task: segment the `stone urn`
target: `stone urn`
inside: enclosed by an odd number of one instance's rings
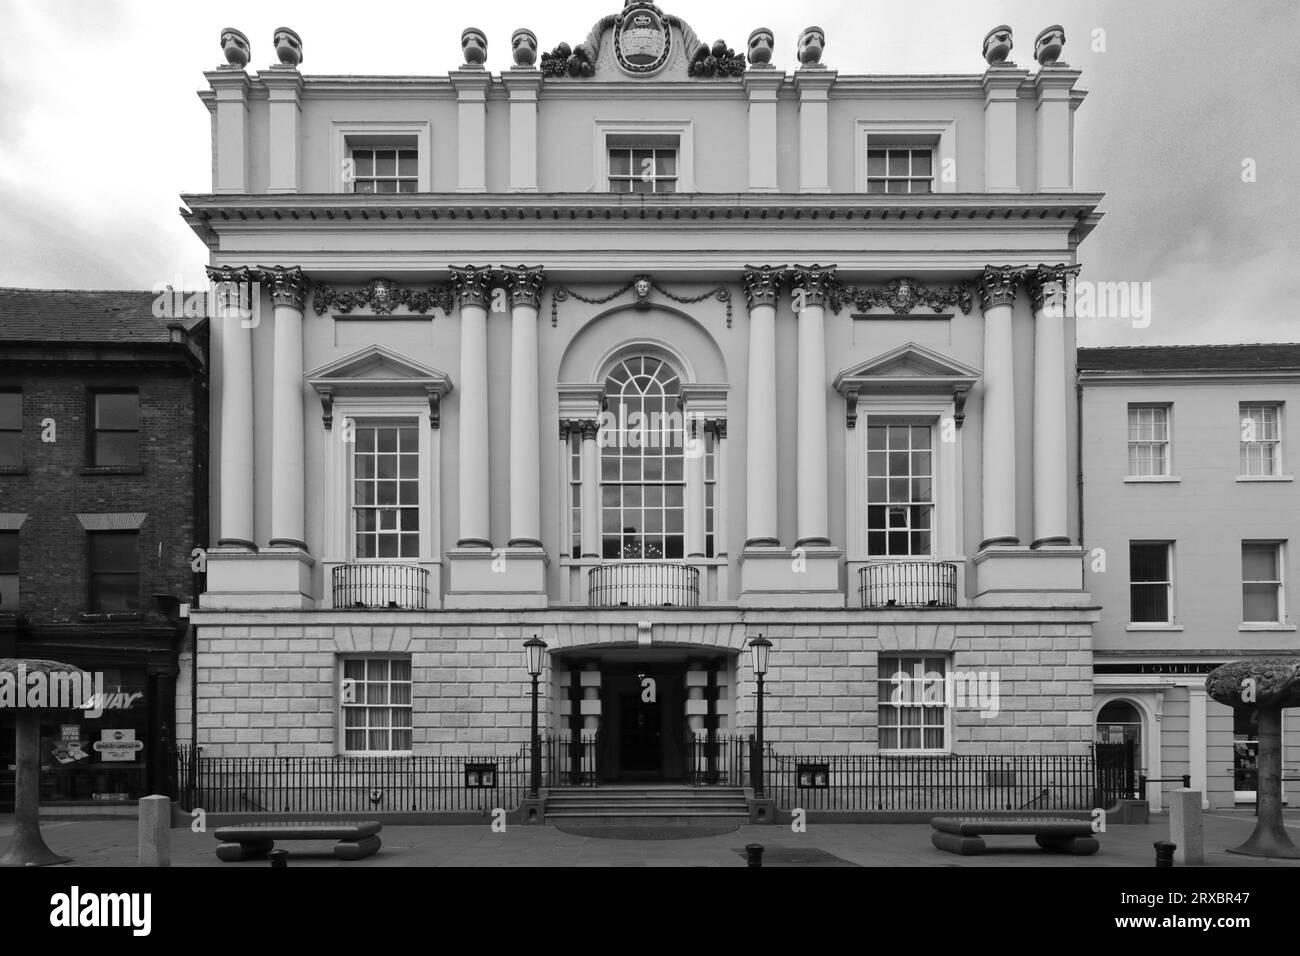
[[[250,60],[251,52],[249,41],[245,34],[234,28],[226,28],[221,31],[220,38],[220,44],[227,62],[223,68],[243,70]]]
[[[823,66],[821,59],[824,51],[825,41],[824,31],[820,27],[811,26],[804,29],[799,36],[797,51],[798,60],[803,68],[819,68]]]
[[[1300,859],[1300,851],[1290,839],[1283,822],[1281,793],[1282,757],[1282,710],[1288,707],[1300,706],[1300,656],[1281,658],[1259,658],[1228,663],[1217,668],[1206,677],[1206,692],[1213,700],[1232,707],[1253,709],[1258,725],[1258,742],[1257,822],[1254,832],[1244,845],[1227,850],[1230,853],[1268,858]]]
[[[530,30],[522,28],[513,32],[511,42],[513,59],[516,67],[522,69],[530,69],[534,67],[538,56],[538,44],[536,35]]]
[[[1064,31],[1060,24],[1047,27],[1039,33],[1035,41],[1035,58],[1040,66],[1048,66],[1056,64],[1061,54],[1066,40]]]
[[[468,28],[463,31],[461,42],[465,66],[472,68],[482,68],[486,60],[487,54],[487,41],[484,33],[476,28]]]
[[[286,27],[280,27],[274,32],[273,39],[275,50],[281,66],[296,69],[303,60],[303,54],[301,38],[294,30]]]
[[[748,39],[747,50],[748,60],[751,66],[755,68],[764,69],[772,67],[771,61],[774,44],[774,36],[771,30],[767,28],[758,28],[751,33]]]
[[[1000,25],[987,32],[983,42],[983,55],[989,67],[1007,64],[1008,58],[1013,48],[1013,35],[1011,27],[1007,25]]]

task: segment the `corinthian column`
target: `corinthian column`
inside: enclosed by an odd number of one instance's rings
[[[775,312],[784,266],[746,266],[743,275],[744,290],[749,312],[749,350],[747,410],[746,547],[779,547],[777,515],[776,370]]]
[[[835,266],[822,267],[815,264],[809,267],[795,266],[789,271],[792,299],[798,322],[798,354],[796,464],[797,482],[797,547],[829,545],[827,415],[826,401],[828,385],[826,373],[824,322],[825,304],[834,282]]]
[[[1033,452],[1034,547],[1069,544],[1067,513],[1067,391],[1069,381],[1065,373],[1064,298],[1070,276],[1081,267],[1059,264],[1054,266],[1040,266],[1027,274],[1026,281],[1035,317]]]
[[[272,411],[271,533],[270,546],[308,550],[305,540],[305,490],[302,323],[306,280],[300,268],[275,267],[261,269],[261,281],[268,285],[273,304],[274,336]]]
[[[217,543],[221,547],[240,547],[256,551],[254,525],[254,466],[252,344],[250,330],[240,318],[244,303],[255,315],[261,304],[255,297],[261,294],[254,284],[257,277],[246,268],[208,267],[207,275],[216,288],[219,327],[214,330],[219,339],[222,368],[220,406],[220,520]],[[250,297],[246,303],[241,302],[241,296]]]
[[[460,450],[459,460],[460,526],[457,546],[461,548],[490,548],[488,401],[487,311],[492,282],[491,269],[469,266],[450,269],[461,322],[461,342],[459,418]]]
[[[542,267],[521,266],[502,272],[511,307],[512,323],[509,476],[510,486],[510,528],[509,547],[540,548],[540,463],[537,319],[544,282]]]
[[[1023,267],[1002,266],[985,268],[978,281],[984,319],[983,420],[982,478],[983,522],[981,549],[991,546],[1016,546],[1019,542],[1016,532],[1016,459],[1014,366],[1012,310],[1017,288],[1024,274]]]

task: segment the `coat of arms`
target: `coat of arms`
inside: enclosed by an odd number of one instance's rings
[[[660,69],[667,61],[671,45],[670,27],[658,9],[652,3],[629,3],[615,24],[614,33],[615,56],[621,68],[632,74],[650,74]]]

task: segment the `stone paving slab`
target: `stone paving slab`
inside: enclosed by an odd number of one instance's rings
[[[1102,848],[1095,856],[1077,857],[1049,854],[1033,848],[1032,841],[991,840],[987,855],[964,857],[939,851],[930,844],[928,824],[811,824],[804,833],[795,833],[787,826],[746,825],[731,833],[695,839],[655,840],[612,840],[567,834],[551,826],[512,826],[504,833],[494,832],[487,826],[386,826],[382,832],[383,847],[376,855],[348,863],[332,857],[333,841],[286,843],[290,866],[409,866],[497,867],[510,866],[746,867],[744,848],[750,842],[808,852],[776,855],[808,863],[772,861],[769,865],[817,865],[989,867],[1023,866],[1072,867],[1151,867],[1154,863],[1153,842],[1168,838],[1168,819],[1161,815],[1145,826],[1113,826],[1098,836]],[[135,867],[137,860],[137,830],[134,821],[56,821],[42,823],[42,833],[52,850],[74,858],[68,866]],[[1205,815],[1206,867],[1300,867],[1300,861],[1264,860],[1227,854],[1225,848],[1242,844],[1253,830],[1255,818],[1247,812],[1211,811]],[[266,867],[267,861],[220,863],[214,854],[218,842],[212,833],[172,829],[172,866]],[[13,833],[13,817],[0,815],[0,851]],[[1300,814],[1286,817],[1293,840],[1300,844]],[[1027,848],[1022,852],[1002,850],[1009,844]],[[843,863],[833,864],[822,855],[829,854]]]

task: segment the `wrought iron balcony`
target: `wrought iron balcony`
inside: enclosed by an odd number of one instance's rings
[[[589,569],[589,605],[595,607],[651,607],[662,606],[695,607],[699,606],[699,569],[688,565],[658,562],[612,562]]]
[[[869,563],[859,569],[861,606],[865,608],[897,607],[902,608],[950,608],[956,606],[956,590],[957,568],[955,563],[918,561],[883,561]]]
[[[414,565],[375,563],[337,565],[332,572],[332,595],[334,609],[392,609],[425,610],[428,603],[428,569]]]

